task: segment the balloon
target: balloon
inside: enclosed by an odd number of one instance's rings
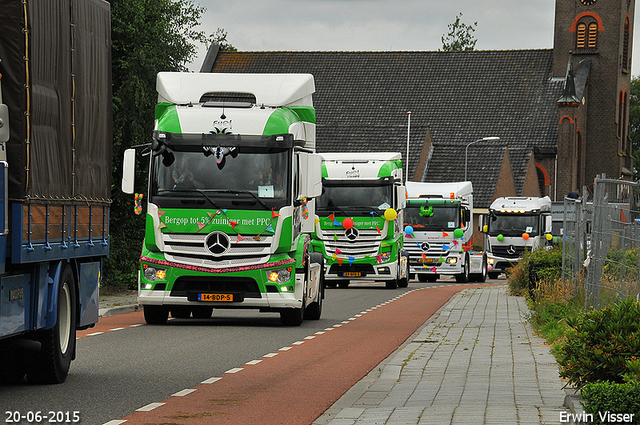
[[[408,225],[409,226],[406,226],[404,230],[407,235],[411,235],[414,231],[413,227]]]
[[[459,228],[454,230],[454,237],[457,238],[462,238],[464,234],[464,231],[461,229]]]
[[[392,208],[388,208],[384,213],[384,216],[386,220],[391,221],[395,220],[397,216],[397,212]]]
[[[549,233],[548,232],[545,236],[546,240],[551,241],[553,238],[553,236]]]
[[[487,266],[487,271],[489,271],[493,270],[493,265],[489,264]]]
[[[342,224],[345,229],[349,229],[353,227],[354,225],[353,219],[349,218],[345,218]]]
[[[485,233],[489,232],[488,231],[488,225],[484,225],[482,231]]]
[[[500,233],[497,237],[497,240],[501,242],[504,241],[504,236],[501,234]]]
[[[529,235],[529,234],[525,232],[525,233],[522,234],[522,238],[526,240],[528,240],[530,236]]]

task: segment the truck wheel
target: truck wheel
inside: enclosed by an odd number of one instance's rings
[[[149,305],[143,306],[144,316],[146,323],[150,325],[165,325],[168,319],[169,309],[163,306]]]
[[[30,383],[45,384],[56,384],[64,382],[67,376],[71,362],[75,355],[76,333],[76,300],[75,279],[70,265],[66,265],[63,270],[59,284],[57,299],[57,318],[55,326],[49,330],[37,331],[36,338],[41,344],[41,351],[27,354],[26,370],[27,378]]]
[[[488,273],[488,270],[486,257],[483,258],[481,274],[480,273],[478,281],[483,283],[486,282],[487,277]]]
[[[0,384],[18,384],[22,383],[25,375],[25,370],[22,352],[19,350],[9,350],[7,351],[0,351]]]
[[[191,317],[191,308],[187,306],[177,306],[171,308],[171,316],[174,318],[186,319]]]
[[[408,255],[406,261],[405,266],[406,270],[405,271],[405,277],[403,278],[399,278],[397,283],[397,287],[404,288],[408,287],[409,281],[409,262]]]
[[[284,310],[280,312],[281,323],[285,326],[300,326],[303,322],[305,311],[304,304],[303,307]]]
[[[210,319],[213,312],[213,308],[211,307],[194,307],[192,310],[192,314],[193,318],[200,319]]]
[[[324,270],[323,257],[320,255],[314,258],[312,253],[312,260],[320,265],[320,280],[317,297],[317,300],[311,303],[306,309],[304,315],[304,319],[311,320],[319,320],[321,316],[322,312],[323,301],[324,295]]]
[[[467,256],[467,260],[465,262],[463,269],[463,273],[459,274],[455,276],[457,284],[458,283],[467,283],[469,280],[469,261]]]
[[[385,284],[386,289],[397,289],[398,287],[398,280],[396,279],[397,280],[386,281]]]

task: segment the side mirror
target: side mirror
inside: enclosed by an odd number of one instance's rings
[[[123,161],[123,172],[122,183],[121,187],[123,192],[129,194],[134,194],[135,170],[135,157],[136,153],[135,149],[127,149],[124,154]]]
[[[488,226],[489,225],[485,224],[486,219],[486,215],[479,215],[478,218],[478,230],[481,232],[486,233],[488,230]]]
[[[548,215],[546,215],[545,218],[545,232],[543,233],[552,233],[552,216]]]
[[[8,108],[6,104],[0,104],[0,143],[4,143],[8,141],[10,137],[9,116],[9,112]]]
[[[302,194],[311,199],[321,196],[323,188],[322,183],[322,158],[320,155],[301,152],[299,155],[299,162],[301,173],[300,178]]]
[[[396,195],[398,200],[397,205],[397,209],[399,210],[403,210],[406,206],[406,187],[404,186],[396,186]]]

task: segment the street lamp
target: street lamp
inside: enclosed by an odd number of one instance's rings
[[[486,141],[496,141],[501,139],[498,137],[484,137],[484,138],[476,140],[467,144],[465,148],[465,176],[464,181],[467,181],[467,166],[468,152],[468,148],[469,146],[479,142]]]

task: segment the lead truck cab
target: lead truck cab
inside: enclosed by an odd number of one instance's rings
[[[148,192],[146,199],[146,229],[142,251],[138,302],[143,306],[147,324],[164,324],[170,316],[181,318],[209,318],[214,308],[249,308],[267,312],[279,312],[284,325],[300,325],[304,319],[319,320],[324,294],[322,255],[311,251],[310,234],[313,230],[315,212],[314,199],[321,194],[321,157],[315,153],[315,111],[312,105],[314,78],[308,74],[243,74],[159,73],[157,79],[158,102],[152,143],[144,146],[150,153]],[[133,177],[135,152],[132,148],[125,155],[123,192],[134,193]]]
[[[552,228],[551,201],[549,197],[504,197],[498,198],[491,204],[488,216],[482,216],[481,229],[485,234],[485,250],[488,254],[489,278],[496,278],[519,260],[526,251],[532,251],[546,247],[550,243]]]

